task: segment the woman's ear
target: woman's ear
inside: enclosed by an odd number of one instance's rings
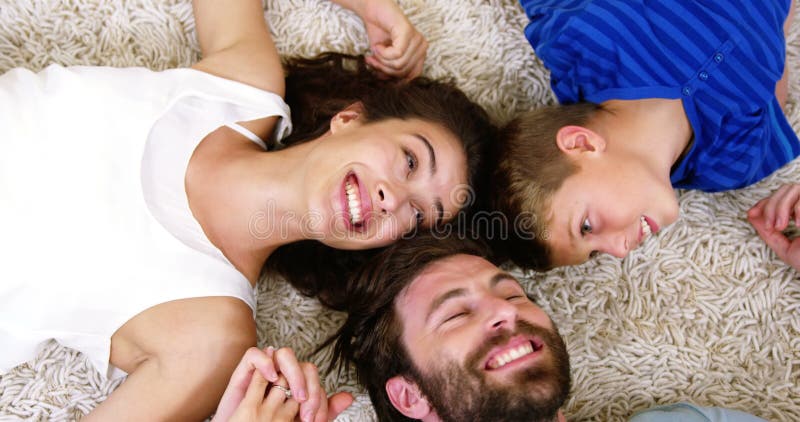
[[[417,384],[400,375],[387,379],[385,386],[386,392],[393,406],[402,414],[412,419],[422,419],[433,411],[425,396],[419,389]]]
[[[566,154],[574,154],[584,152],[601,152],[606,150],[606,140],[601,136],[592,130],[582,126],[568,125],[559,129],[556,135],[556,142],[559,149]]]
[[[334,134],[340,131],[363,124],[364,108],[363,104],[359,101],[350,105],[343,110],[334,115],[331,119],[330,128],[330,132]]]

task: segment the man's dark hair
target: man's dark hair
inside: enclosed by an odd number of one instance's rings
[[[433,235],[421,235],[414,238],[402,240],[379,253],[348,282],[347,291],[348,302],[345,306],[348,316],[344,324],[326,345],[335,341],[331,368],[339,362],[341,371],[354,364],[359,382],[366,387],[378,417],[379,421],[412,421],[394,408],[385,390],[385,381],[397,375],[413,377],[413,363],[401,339],[402,325],[394,305],[395,298],[432,263],[459,254],[488,257],[488,248],[480,242],[453,236],[438,238]]]

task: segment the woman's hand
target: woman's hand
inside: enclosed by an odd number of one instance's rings
[[[770,196],[756,203],[748,212],[748,219],[759,235],[765,242],[777,255],[781,259],[800,272],[800,237],[790,238],[782,232],[789,226],[790,220],[794,220],[796,226],[800,229],[800,184],[792,184],[782,186]]]
[[[281,422],[293,422],[298,413],[300,404],[292,398],[288,398],[286,393],[276,386],[287,387],[288,383],[282,375],[276,383],[271,383],[266,380],[259,371],[253,371],[251,380],[243,398],[228,420],[230,422],[254,422],[258,421]],[[216,414],[214,420],[220,420]]]
[[[366,62],[375,69],[389,76],[405,79],[413,79],[421,74],[427,52],[428,44],[424,36],[414,27],[394,0],[332,0],[335,2],[357,13],[364,23],[373,55],[366,57]]]
[[[251,347],[245,354],[233,374],[214,417],[214,421],[261,421],[284,420],[280,419],[291,413],[291,421],[298,413],[302,422],[323,422],[334,418],[352,403],[353,397],[348,393],[338,393],[328,398],[324,389],[321,385],[317,369],[314,365],[308,362],[298,362],[292,350],[288,348],[274,349],[270,346],[262,351]],[[291,392],[291,399],[280,389],[271,386],[275,384],[288,387]],[[271,390],[266,391],[269,385]]]

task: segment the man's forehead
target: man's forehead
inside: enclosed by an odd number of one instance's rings
[[[440,290],[445,290],[476,281],[487,281],[493,276],[501,271],[500,269],[482,257],[472,255],[458,254],[436,261],[430,264],[414,278],[398,298],[398,303],[405,302],[418,297],[430,297]]]

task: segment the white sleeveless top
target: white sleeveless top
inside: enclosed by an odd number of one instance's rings
[[[178,69],[156,72],[142,68],[64,67],[53,65],[38,73],[16,68],[0,76],[0,374],[34,357],[41,345],[50,338],[84,353],[101,374],[114,378],[125,373],[109,364],[111,335],[141,311],[172,300],[213,296],[238,297],[255,311],[255,291],[245,277],[235,269],[205,235],[189,209],[183,178],[195,147],[209,133],[226,124],[263,146],[264,142],[234,123],[272,116],[281,116],[274,135],[278,141],[290,131],[289,109],[280,96],[250,86],[191,69]]]

